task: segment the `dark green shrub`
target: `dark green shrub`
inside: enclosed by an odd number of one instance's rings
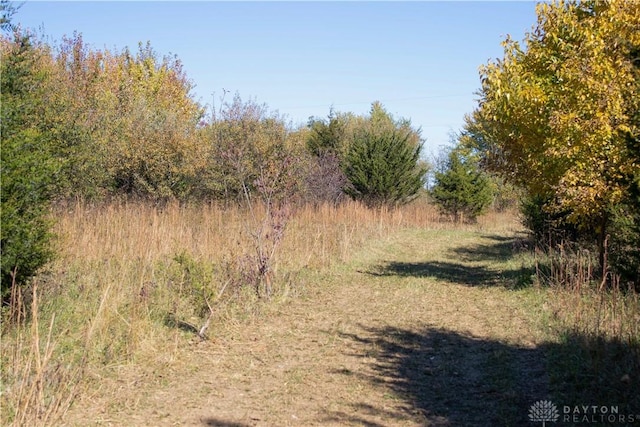
[[[624,202],[616,206],[612,209],[611,220],[608,230],[609,240],[608,242],[609,260],[614,273],[619,274],[624,282],[630,282],[634,284],[636,289],[640,291],[640,174],[630,187],[629,196]]]
[[[579,230],[576,225],[568,221],[568,213],[564,212],[551,212],[545,207],[550,203],[549,198],[538,195],[529,195],[522,198],[520,204],[520,212],[522,216],[523,225],[531,232],[535,242],[539,245],[552,247],[561,242],[576,242],[585,243],[585,238],[588,234],[593,238],[593,233]],[[587,243],[594,243],[587,239]]]
[[[41,47],[34,43],[30,36],[16,33],[13,40],[2,39],[2,60],[0,64],[0,83],[2,95],[1,127],[0,134],[2,142],[2,160],[0,168],[1,182],[1,224],[0,255],[2,259],[1,272],[1,300],[6,301],[13,283],[21,286],[52,258],[50,223],[47,213],[56,175],[60,169],[58,160],[53,156],[48,135],[39,128],[47,77],[47,72],[43,68]]]
[[[397,130],[377,133],[369,131],[364,131],[357,135],[348,150],[345,161],[345,172],[350,184],[346,189],[346,193],[354,199],[359,200],[371,207],[379,207],[385,205],[396,205],[406,203],[415,198],[424,185],[427,168],[420,161],[421,144],[415,145],[410,141],[411,133],[402,133]]]
[[[469,159],[464,159],[457,150],[452,150],[449,154],[444,170],[435,173],[435,184],[431,191],[431,196],[443,212],[453,216],[455,223],[463,219],[472,222],[489,206],[493,198],[491,186],[489,179],[479,168],[476,163]]]

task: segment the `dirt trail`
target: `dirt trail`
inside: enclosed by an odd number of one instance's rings
[[[341,425],[388,426],[445,426],[528,425],[528,406],[545,396],[544,356],[536,347],[540,339],[533,310],[535,291],[507,289],[517,280],[520,266],[509,259],[514,235],[467,231],[442,231],[408,230],[363,249],[351,263],[309,278],[305,296],[279,305],[254,324],[231,328],[189,351],[189,369],[158,374],[157,378],[141,380],[139,384],[123,384],[123,390],[137,389],[136,398],[127,407],[111,408],[102,413],[85,414],[97,425],[285,426]]]

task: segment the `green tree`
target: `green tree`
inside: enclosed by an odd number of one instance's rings
[[[420,130],[413,129],[409,120],[404,119],[396,120],[384,108],[380,102],[373,102],[368,118],[352,117],[347,124],[351,136],[342,161],[344,171],[348,181],[345,192],[354,199],[362,201],[370,207],[391,206],[407,203],[415,198],[424,186],[428,169],[427,165],[420,157],[423,145],[420,135]]]
[[[2,160],[0,165],[1,183],[1,232],[0,251],[2,260],[1,273],[1,297],[5,301],[12,284],[22,285],[38,271],[53,255],[48,207],[60,165],[53,153],[51,136],[43,128],[41,118],[44,114],[44,100],[48,94],[49,75],[45,66],[49,57],[47,50],[30,35],[16,32],[12,39],[3,37],[0,41],[0,87],[2,98],[0,137],[2,141]]]
[[[345,174],[349,182],[345,188],[345,192],[354,199],[362,201],[370,207],[391,206],[407,203],[415,198],[424,186],[428,169],[427,165],[420,157],[423,145],[419,130],[413,129],[409,120],[404,119],[396,120],[384,108],[380,102],[373,102],[368,118],[352,117],[347,124],[350,134],[350,140],[342,162]]]
[[[478,216],[488,208],[493,198],[491,184],[487,175],[480,170],[473,158],[464,158],[459,150],[454,149],[449,152],[443,170],[435,172],[435,184],[431,191],[431,196],[443,212],[453,216],[455,222],[465,221],[475,222]]]
[[[402,133],[397,130],[392,130],[386,133],[374,134],[369,131],[363,131],[352,142],[347,153],[345,161],[345,173],[349,181],[346,191],[348,195],[357,200],[361,200],[370,207],[390,206],[407,203],[412,200],[424,186],[427,167],[419,161],[422,145],[414,145],[410,143],[411,133]]]
[[[345,129],[346,123],[343,117],[338,116],[332,108],[326,120],[311,118],[307,126],[310,130],[307,141],[307,148],[314,156],[321,156],[328,153],[337,154],[342,153],[346,134]]]
[[[403,118],[395,119],[384,107],[380,101],[373,102],[368,116],[365,121],[359,123],[355,120],[355,132],[364,129],[375,135],[385,135],[398,130],[400,133],[407,134],[407,140],[410,145],[417,146],[421,144],[422,140],[419,129],[414,129],[409,119]]]
[[[638,123],[632,119],[640,107],[640,88],[637,63],[640,46],[640,9],[636,3],[618,0],[604,1],[573,1],[542,3],[537,6],[538,22],[534,30],[525,37],[524,47],[509,38],[504,43],[504,58],[481,68],[480,106],[467,118],[466,140],[482,154],[485,165],[524,189],[529,198],[545,201],[541,212],[553,216],[560,216],[583,231],[584,235],[597,235],[602,255],[610,216],[616,205],[628,198],[629,185],[640,169],[637,151],[628,143],[629,139],[636,139],[639,131]]]

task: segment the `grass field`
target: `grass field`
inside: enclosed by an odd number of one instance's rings
[[[620,291],[598,292],[588,283],[576,290],[540,285],[537,273],[545,260],[534,253],[514,214],[488,214],[472,225],[455,225],[442,220],[431,206],[421,201],[395,211],[372,211],[355,204],[303,208],[290,215],[281,241],[276,238],[265,211],[233,208],[169,206],[158,208],[136,203],[98,207],[74,206],[57,209],[60,257],[34,281],[34,293],[26,292],[25,299],[33,309],[15,326],[2,324],[2,425],[179,425],[222,426],[347,425],[529,425],[528,410],[538,400],[552,400],[557,406],[616,405],[624,416],[639,414],[640,312],[637,295]],[[246,282],[255,279],[256,250],[273,250],[268,272],[258,278],[272,289],[269,296]],[[208,322],[204,341],[197,335]]]

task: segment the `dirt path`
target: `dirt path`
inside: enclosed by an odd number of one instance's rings
[[[189,369],[159,373],[156,378],[141,379],[139,384],[123,384],[123,390],[137,390],[136,398],[123,407],[106,409],[102,414],[91,414],[92,422],[101,425],[284,426],[342,425],[393,426],[453,425],[457,426],[528,425],[527,410],[534,401],[547,397],[543,354],[535,348],[540,339],[534,313],[541,299],[533,289],[516,290],[508,289],[526,273],[511,257],[514,235],[464,231],[406,231],[362,249],[353,262],[323,273],[308,273],[305,296],[279,305],[254,324],[232,327],[190,352]]]

